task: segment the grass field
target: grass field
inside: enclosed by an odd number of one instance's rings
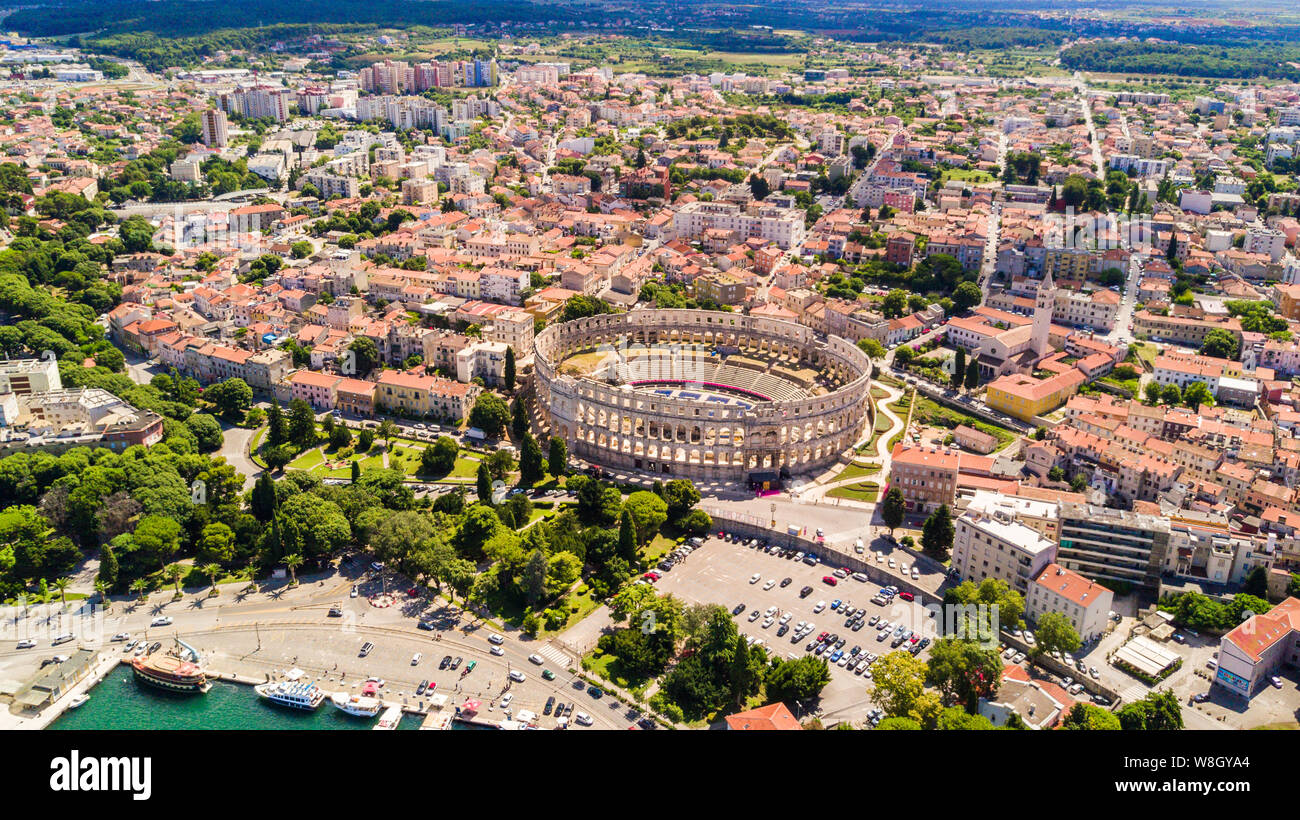
[[[877,501],[880,489],[878,483],[868,481],[832,489],[826,494],[830,497],[841,498],[870,503]]]
[[[854,463],[847,466],[845,469],[835,476],[835,481],[841,481],[850,479],[878,474],[881,468],[879,464],[865,465]]]
[[[930,399],[918,396],[913,420],[932,427],[945,427],[951,429],[963,424],[994,436],[998,442],[995,452],[1004,448],[1016,439],[1016,434],[1010,430],[981,420],[971,415],[938,404]]]
[[[952,168],[944,170],[941,176],[940,185],[950,180],[954,180],[976,184],[985,183],[990,183],[995,181],[992,175],[986,172],[977,170],[969,170]]]

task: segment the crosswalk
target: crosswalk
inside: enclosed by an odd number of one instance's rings
[[[1119,692],[1121,699],[1126,703],[1142,700],[1151,692],[1150,688],[1145,686],[1140,683],[1134,683]]]
[[[537,649],[537,654],[550,661],[567,668],[572,662],[570,656],[560,649],[549,642]]]

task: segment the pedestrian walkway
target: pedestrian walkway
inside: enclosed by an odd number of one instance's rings
[[[537,649],[537,653],[544,658],[562,666],[567,669],[572,663],[571,657],[552,643],[549,642]]]

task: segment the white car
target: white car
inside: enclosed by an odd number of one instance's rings
[[[532,663],[536,665],[541,665],[544,663],[544,659],[540,655],[536,654],[531,654],[528,659]]]
[[[591,716],[584,712],[576,712],[574,716],[574,721],[578,724],[584,726],[591,726],[595,723]]]
[[[510,679],[516,682],[524,683],[527,677],[521,672],[517,670],[512,670],[509,674]]]
[[[864,552],[864,546],[862,538],[858,538],[855,543],[854,548],[856,553],[861,554]]]
[[[112,636],[111,641],[114,642],[120,642],[128,640],[130,636],[129,633],[121,632],[123,633],[118,633]]]
[[[876,559],[877,563],[883,563],[884,559],[884,554],[881,552],[876,552]]]
[[[776,605],[772,605],[767,608],[763,613],[765,617],[772,617],[776,613],[777,609]]]
[[[495,656],[504,656],[504,649],[499,646],[492,646],[490,649],[490,653]]]
[[[901,572],[905,575],[909,573],[909,564],[906,562],[902,562],[900,568]]]
[[[17,649],[27,649],[36,647],[36,641],[29,639],[25,639],[18,642]]]
[[[782,625],[786,624],[790,621],[792,617],[792,613],[786,612],[788,613],[783,614],[779,620]]]
[[[823,600],[819,600],[813,608],[813,613],[819,613],[824,610],[826,606],[826,602]]]
[[[896,563],[894,559],[892,557],[888,559],[888,566],[892,569],[896,567]]]
[[[761,578],[761,573],[754,573],[749,580],[749,584],[756,584]]]
[[[165,626],[169,626],[174,622],[171,616],[160,616],[152,619],[151,624],[152,627]]]
[[[499,646],[504,643],[504,638],[500,635],[494,633],[488,636],[488,641],[492,644]]]
[[[422,657],[422,653],[417,652],[412,655],[411,661],[412,666],[418,665]]]
[[[913,567],[910,574],[913,580],[919,580],[919,573],[917,569]]]
[[[765,618],[761,626],[765,629],[770,628],[774,622],[774,618],[770,617]]]
[[[500,699],[500,705],[503,709],[508,707],[512,701],[513,697],[513,693],[507,693]]]
[[[765,591],[773,588],[777,583],[775,579],[770,579],[764,584],[763,588]]]

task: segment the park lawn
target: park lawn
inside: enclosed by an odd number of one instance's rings
[[[993,452],[1004,448],[1016,439],[1016,434],[1005,428],[981,420],[972,415],[960,412],[954,409],[943,406],[925,397],[918,397],[913,420],[931,426],[951,429],[963,424],[994,436],[999,443]]]
[[[649,682],[651,678],[645,677],[630,678],[623,669],[616,655],[608,654],[599,649],[595,649],[581,659],[581,664],[583,669],[626,690],[637,688],[643,686]]]
[[[940,181],[940,185],[950,180],[955,180],[974,183],[986,183],[995,181],[992,175],[987,172],[978,170],[969,170],[954,168],[943,170]]]
[[[1136,356],[1144,362],[1150,367],[1153,367],[1155,360],[1159,354],[1159,349],[1156,345],[1145,342],[1135,342],[1134,347]]]
[[[582,592],[574,592],[565,597],[566,607],[569,612],[568,618],[563,626],[555,630],[548,630],[544,629],[540,632],[538,637],[560,633],[579,622],[601,605],[600,601],[595,599],[590,589],[584,584],[580,583],[578,587]]]
[[[662,557],[677,547],[678,541],[668,537],[658,532],[648,545],[642,549],[641,553],[646,566],[652,566],[658,563]]]
[[[881,468],[879,464],[864,465],[856,463],[851,463],[835,477],[835,481],[840,481],[877,474]]]
[[[310,471],[324,462],[324,457],[319,447],[315,447],[301,454],[288,465],[288,469],[293,469]]]
[[[268,426],[262,426],[256,430],[250,440],[249,448],[251,452],[256,453],[261,443],[262,439],[268,430]]]
[[[877,502],[880,486],[875,482],[860,482],[860,483],[835,488],[827,492],[827,496],[871,503]]]
[[[873,385],[870,390],[871,397],[878,400],[888,398],[889,392],[878,386]]]

